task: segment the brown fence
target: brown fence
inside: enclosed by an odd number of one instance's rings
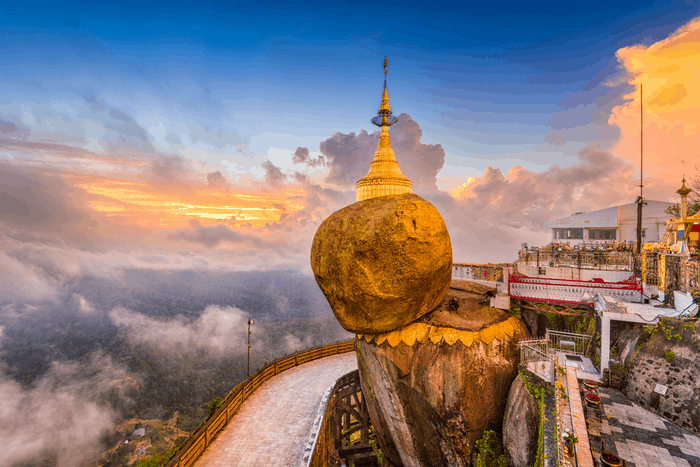
[[[242,404],[259,386],[272,377],[288,369],[320,358],[353,351],[355,347],[355,341],[351,340],[316,347],[295,353],[272,362],[259,370],[253,375],[235,387],[223,401],[222,405],[198,430],[191,434],[188,440],[175,454],[166,467],[191,467],[218,433],[224,428],[237,412]]]
[[[373,432],[366,399],[362,393],[359,370],[355,370],[338,379],[332,389],[320,427],[315,445],[309,461],[309,467],[324,467],[344,465],[355,465],[378,466],[373,443],[376,447],[376,438]]]

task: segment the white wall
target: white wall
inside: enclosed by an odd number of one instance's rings
[[[543,224],[543,227],[550,229],[550,241],[567,242],[571,245],[581,244],[585,240],[577,240],[569,239],[559,240],[555,239],[554,228],[582,228],[586,229],[607,228],[617,228],[617,241],[636,241],[637,207],[635,203],[627,204],[557,219]],[[648,205],[644,206],[642,228],[646,229],[644,242],[658,242],[664,237],[666,221],[671,217],[665,211],[667,207],[671,206],[675,203],[647,200]],[[584,229],[584,239],[588,236]],[[604,239],[597,242],[605,242]]]
[[[643,242],[657,242],[661,240],[665,232],[666,221],[671,217],[665,213],[666,208],[673,205],[675,203],[647,200],[647,205],[643,207],[643,217],[642,228],[646,230],[646,235]],[[632,241],[636,241],[637,211],[637,205],[633,203],[620,206],[620,240],[624,241],[628,240]]]

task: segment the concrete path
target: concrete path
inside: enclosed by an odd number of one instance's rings
[[[225,429],[221,432],[196,463],[196,467],[250,467],[254,466],[299,467],[324,393],[340,376],[357,369],[356,352],[350,352],[313,361],[288,370],[270,379],[257,389],[243,405]]]

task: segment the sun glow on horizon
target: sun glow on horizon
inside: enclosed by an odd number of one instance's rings
[[[110,180],[103,180],[95,182],[75,185],[98,198],[88,202],[90,208],[108,216],[131,216],[140,225],[155,228],[181,228],[189,224],[193,217],[206,222],[234,221],[243,222],[252,227],[257,227],[273,222],[278,222],[284,212],[294,212],[304,207],[294,200],[299,190],[291,189],[282,194],[272,193],[268,195],[224,192],[220,193],[210,193],[205,190],[192,190],[188,193],[175,195],[156,191],[154,187],[144,184]]]

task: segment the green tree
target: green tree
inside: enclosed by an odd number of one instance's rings
[[[221,398],[219,397],[215,397],[209,402],[207,419],[209,419],[216,411],[222,404]]]

